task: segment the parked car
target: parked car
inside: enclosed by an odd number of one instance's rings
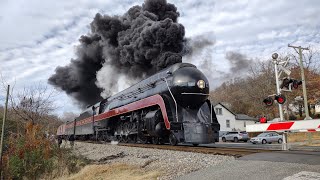
[[[281,144],[283,140],[282,141],[282,136],[277,133],[273,132],[269,132],[267,133],[262,133],[260,134],[256,137],[251,138],[250,141],[250,142],[254,144],[259,143],[264,144],[268,143],[271,144],[273,142],[279,142],[277,143]]]
[[[222,140],[223,142],[230,141],[236,142],[241,141],[247,142],[249,139],[247,132],[243,131],[237,132],[239,131],[232,131],[234,132],[229,132],[226,134],[222,136]]]

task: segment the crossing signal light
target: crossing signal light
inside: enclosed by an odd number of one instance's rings
[[[263,117],[260,117],[259,120],[260,123],[267,123],[267,119],[264,115]]]
[[[294,89],[297,89],[299,86],[300,85],[302,84],[302,81],[294,80],[293,79],[292,86]]]
[[[264,99],[263,102],[263,104],[264,102],[266,106],[272,106],[275,99],[279,104],[284,104],[286,101],[286,97],[284,95],[280,94],[279,95],[275,95],[273,100],[272,96],[271,98],[270,96]]]
[[[299,86],[300,85],[302,84],[302,81],[288,78],[284,78],[282,81],[282,83],[280,87],[281,89],[285,89],[284,88],[290,91],[291,91],[292,88],[297,89]]]
[[[275,101],[270,97],[268,97],[264,99],[263,102],[264,102],[266,106],[272,106],[273,105],[273,101]]]
[[[285,86],[286,89],[290,89],[290,84],[293,83],[293,80],[288,78],[284,78],[282,81],[282,83],[280,87],[282,90]]]
[[[284,104],[286,100],[285,96],[280,94],[275,96],[275,100],[280,104]]]

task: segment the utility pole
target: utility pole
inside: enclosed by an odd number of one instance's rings
[[[309,110],[307,100],[306,84],[304,70],[302,59],[302,50],[309,50],[309,48],[304,48],[300,46],[295,46],[288,44],[288,47],[291,47],[295,49],[295,50],[298,49],[299,55],[299,63],[301,71],[301,78],[303,90],[303,94],[304,108],[306,116],[305,119],[306,120],[312,119],[309,115]],[[311,144],[312,142],[312,138],[310,132],[307,135],[308,139],[308,143]]]
[[[300,46],[295,46],[288,44],[288,47],[291,47],[295,49],[295,50],[298,49],[299,55],[299,62],[301,71],[302,85],[303,89],[303,93],[304,107],[306,116],[305,119],[307,120],[312,119],[309,115],[309,110],[307,102],[307,99],[306,84],[304,70],[302,59],[302,50],[309,50],[309,48],[304,48]]]
[[[0,165],[1,171],[0,169],[1,173],[0,171],[1,175],[0,178],[3,179],[2,168],[3,170],[2,165],[2,161],[3,145],[4,138],[5,124],[7,111],[8,101],[10,86],[11,85],[8,85],[7,90],[7,94],[5,104],[3,119],[2,128],[1,136],[0,151]]]

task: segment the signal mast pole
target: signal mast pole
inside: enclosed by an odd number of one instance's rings
[[[299,63],[301,71],[301,75],[303,91],[303,96],[305,112],[306,116],[305,118],[306,120],[311,119],[312,119],[309,115],[309,110],[307,102],[307,101],[306,84],[304,70],[302,59],[302,50],[309,50],[309,48],[304,48],[300,46],[295,46],[288,44],[288,47],[292,47],[292,48],[300,50],[298,51],[299,53]]]
[[[278,67],[278,60],[277,62],[278,55],[277,53],[273,53],[272,56],[273,62],[275,65],[275,71],[276,85],[277,95],[279,95],[281,93],[280,88],[279,82]],[[288,150],[287,141],[287,132],[284,132],[282,135],[283,142],[282,145],[282,150]],[[281,122],[284,121],[284,117],[283,113],[282,104],[278,103],[279,109],[280,120]]]
[[[273,62],[275,66],[275,71],[276,85],[277,95],[281,94],[280,93],[279,77],[278,72],[278,65],[277,67],[278,62],[277,61],[278,55],[279,54],[275,53],[273,55],[272,53]],[[283,111],[282,108],[282,104],[278,103],[279,109],[280,121],[284,121]]]

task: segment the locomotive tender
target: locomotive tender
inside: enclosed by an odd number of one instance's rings
[[[216,115],[208,98],[209,94],[209,84],[207,79],[202,72],[197,69],[194,65],[187,63],[177,63],[155,74],[124,90],[89,107],[77,117],[74,121],[61,125],[57,131],[57,135],[61,138],[73,136],[77,139],[96,139],[108,141],[117,139],[120,142],[128,142],[132,143],[139,142],[145,143],[150,142],[157,144],[168,142],[173,146],[180,142],[196,145],[217,142],[219,138],[219,134],[220,126],[217,120]]]

